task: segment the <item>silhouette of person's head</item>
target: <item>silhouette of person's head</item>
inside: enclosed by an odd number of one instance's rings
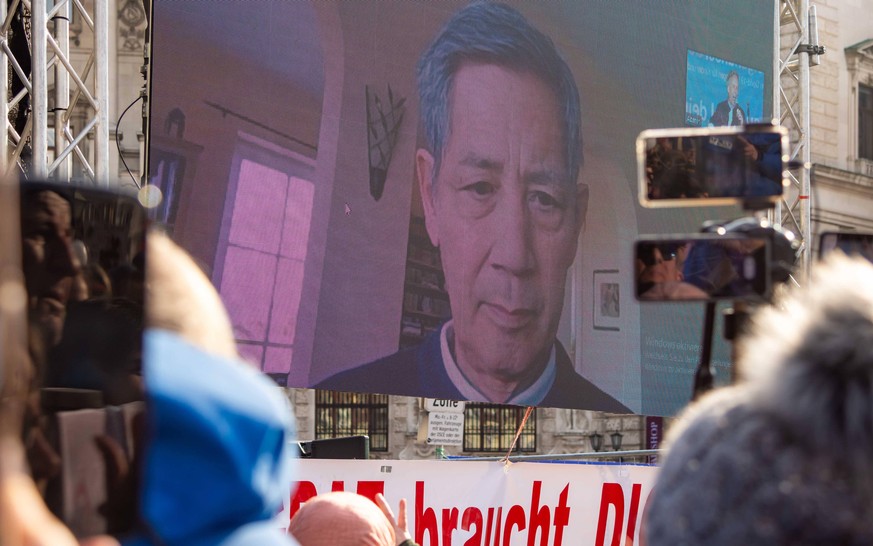
[[[45,190],[30,192],[25,190],[22,196],[22,235],[23,267],[28,298],[29,318],[41,326],[48,345],[54,345],[61,339],[66,312],[66,307],[73,291],[76,276],[81,272],[81,265],[74,249],[70,203],[56,192]]]

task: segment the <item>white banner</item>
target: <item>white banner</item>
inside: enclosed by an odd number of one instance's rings
[[[552,546],[567,545],[628,546],[638,544],[643,510],[654,481],[657,468],[638,465],[516,462],[507,466],[497,462],[454,461],[300,460],[299,467],[301,481],[294,484],[290,503],[280,516],[285,527],[302,502],[319,493],[341,490],[356,492],[372,498],[381,491],[395,510],[402,497],[408,501],[408,525],[414,540],[422,546]]]

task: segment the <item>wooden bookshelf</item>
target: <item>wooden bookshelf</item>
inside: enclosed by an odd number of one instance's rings
[[[406,272],[400,330],[400,340],[399,344],[401,348],[417,345],[429,333],[439,328],[450,316],[450,307],[438,249],[431,244],[427,234],[423,217],[411,216],[406,265]]]

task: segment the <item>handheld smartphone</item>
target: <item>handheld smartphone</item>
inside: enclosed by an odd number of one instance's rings
[[[728,299],[758,301],[769,296],[771,284],[770,265],[770,242],[767,238],[746,236],[741,234],[716,235],[711,233],[676,237],[644,237],[635,243],[635,291],[638,301],[708,301]]]
[[[144,410],[141,374],[141,358],[144,312],[146,214],[135,198],[114,192],[69,184],[23,181],[19,185],[21,266],[27,299],[28,356],[23,368],[28,373],[27,399],[22,433],[31,472],[49,507],[78,537],[124,530],[123,517],[103,507],[120,502],[111,489],[113,483],[107,450],[130,461],[135,450],[132,423]]]
[[[873,263],[873,233],[851,232],[825,232],[820,235],[819,244],[819,258],[821,259],[830,252],[836,249],[843,251],[846,255],[860,255]]]
[[[641,132],[636,141],[638,172],[639,198],[641,205],[648,207],[714,206],[738,204],[751,209],[767,208],[778,201],[787,183],[786,173],[788,137],[784,127],[763,124],[739,127],[683,128],[649,130]]]

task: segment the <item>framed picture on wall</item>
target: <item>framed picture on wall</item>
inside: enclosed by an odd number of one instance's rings
[[[619,270],[594,270],[593,275],[593,329],[601,330],[619,331],[621,322],[621,294],[619,278]]]

